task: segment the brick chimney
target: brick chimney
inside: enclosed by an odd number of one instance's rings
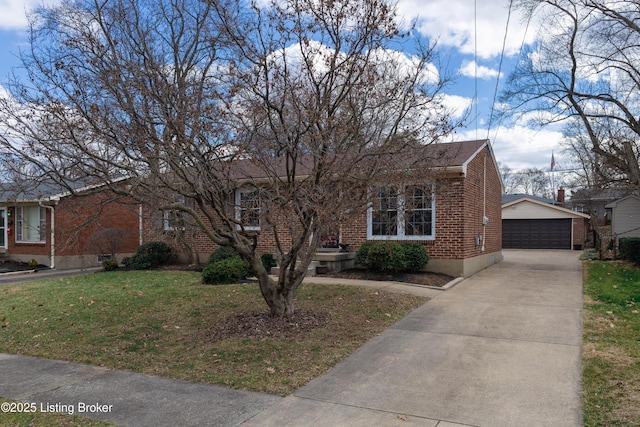
[[[562,206],[566,205],[565,204],[565,191],[563,188],[559,188],[557,192],[557,202]]]

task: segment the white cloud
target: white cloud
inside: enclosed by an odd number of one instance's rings
[[[28,7],[25,1],[8,0],[10,1],[0,1],[0,29],[7,30],[11,30],[23,28],[27,26],[26,11]]]
[[[450,111],[453,119],[458,119],[462,117],[469,109],[473,105],[473,100],[472,98],[455,95],[451,95],[443,94],[440,99],[445,108]]]
[[[529,168],[548,170],[550,166],[551,156],[553,151],[557,165],[561,163],[561,158],[559,146],[563,138],[562,133],[553,127],[536,130],[519,125],[515,125],[511,127],[502,126],[490,132],[489,136],[498,162],[507,165],[513,170],[521,170]],[[455,140],[470,140],[487,138],[487,128],[478,130],[467,130],[459,131],[455,136]]]
[[[53,5],[59,3],[59,0],[7,0],[3,1],[0,1],[0,30],[19,30],[27,27],[28,23],[26,15],[29,12],[39,5]]]
[[[485,59],[499,56],[502,51],[502,47],[508,14],[508,0],[485,2],[478,2],[476,8],[474,0],[399,0],[398,7],[399,14],[407,19],[418,19],[417,29],[423,34],[431,38],[438,40],[441,45],[457,48],[464,54],[473,54],[477,50],[478,56]],[[526,30],[526,24],[515,10],[512,10],[505,50],[506,55],[513,55],[519,52]],[[528,43],[533,40],[535,35],[532,31],[526,33]],[[477,43],[474,42],[477,34]]]
[[[27,18],[26,14],[28,10],[30,10],[36,5],[40,3],[32,0],[7,0],[3,1],[0,1],[0,29],[5,30],[15,30],[27,27]]]
[[[474,78],[475,78],[477,74],[477,78],[487,80],[498,77],[502,78],[505,74],[503,73],[485,66],[477,66],[475,61],[465,61],[459,69],[459,73],[464,76]]]

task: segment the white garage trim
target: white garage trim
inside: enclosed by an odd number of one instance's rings
[[[538,201],[525,197],[502,205],[502,219],[557,219],[570,218],[574,219],[579,218],[590,219],[589,215],[561,207]]]

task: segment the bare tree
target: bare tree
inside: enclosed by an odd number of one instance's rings
[[[588,141],[589,148],[608,173],[624,177],[635,189],[640,187],[639,145],[640,127],[640,70],[637,59],[640,52],[640,4],[638,0],[626,1],[584,0],[520,0],[520,7],[530,15],[542,14],[540,36],[535,46],[526,53],[510,77],[508,87],[501,97],[519,112],[537,112],[540,123],[567,121],[574,127],[571,132],[576,137],[575,124],[580,123],[581,143]]]
[[[165,209],[184,212],[215,244],[233,247],[258,278],[260,290],[273,316],[290,316],[294,314],[293,295],[302,280],[321,236],[366,202],[367,186],[390,177],[389,170],[409,170],[416,161],[428,171],[422,148],[452,129],[438,94],[445,81],[433,64],[433,48],[414,39],[412,30],[397,21],[394,4],[376,0],[338,1],[288,0],[261,7],[239,0],[200,1],[194,0],[155,1],[135,0],[96,1],[80,0],[40,9],[31,18],[31,49],[22,55],[29,77],[24,81],[15,78],[9,88],[13,98],[3,103],[1,111],[8,129],[3,148],[31,161],[42,174],[76,174],[108,185],[126,176],[128,185],[112,187],[142,202],[152,199]],[[281,270],[277,281],[270,278],[259,257],[258,238],[274,240]],[[411,55],[399,52],[411,48]]]
[[[499,162],[498,165],[503,183],[504,183],[504,194],[516,194],[519,190],[519,182],[517,172],[513,170],[510,166]]]
[[[535,168],[529,168],[519,171],[512,170],[508,165],[500,164],[499,167],[503,182],[504,182],[505,194],[518,194],[516,193],[528,194],[548,198],[553,197],[553,193],[547,172],[541,169]]]
[[[537,168],[528,168],[518,172],[516,179],[522,192],[540,197],[553,198],[553,192],[551,189],[549,178],[547,173],[541,169]]]

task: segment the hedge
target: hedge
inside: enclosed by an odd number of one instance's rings
[[[640,266],[640,238],[634,237],[629,238],[619,238],[618,244],[619,252],[620,257],[633,263]]]
[[[236,255],[232,257],[221,260],[208,265],[203,269],[202,278],[203,283],[208,284],[218,284],[233,283],[245,279],[249,273],[240,257]]]
[[[381,241],[377,242],[366,242],[361,245],[354,260],[355,264],[360,265],[370,270],[388,273],[393,273],[417,271],[424,269],[429,259],[425,248],[422,244],[414,242],[402,242]]]
[[[149,242],[139,246],[136,252],[127,262],[127,266],[133,269],[140,270],[154,268],[166,264],[172,260],[174,256],[172,248],[164,242],[157,241],[155,242]]]

